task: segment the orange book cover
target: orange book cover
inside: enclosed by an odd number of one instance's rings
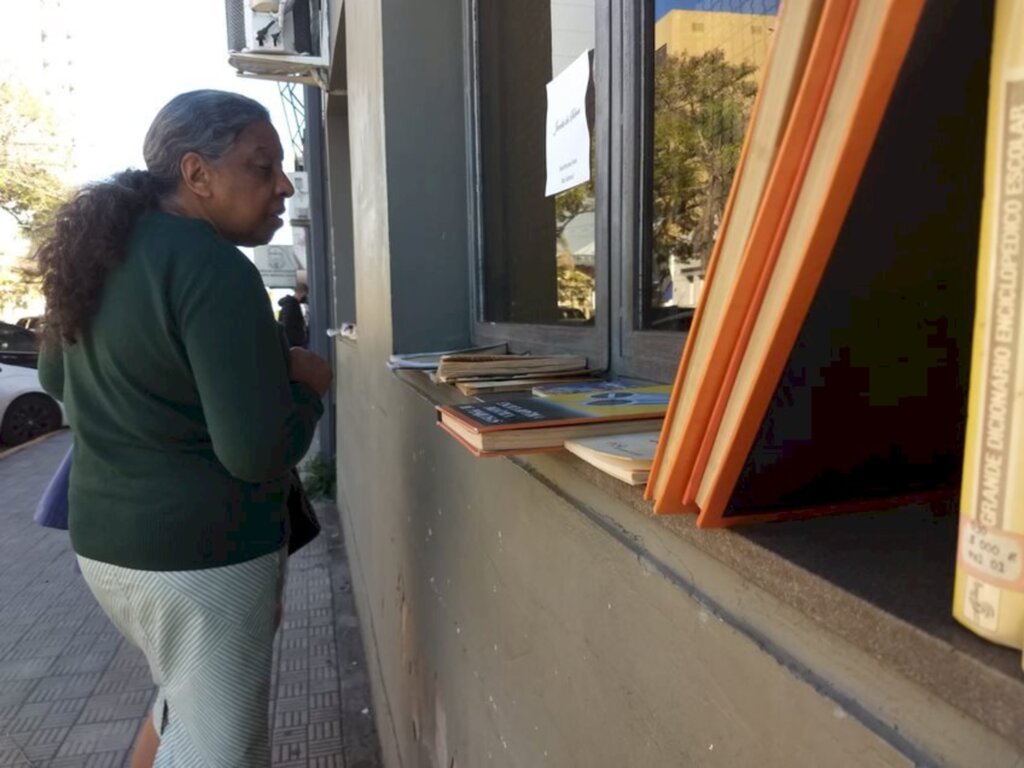
[[[883,10],[884,20],[852,109],[850,119],[835,158],[831,182],[814,218],[814,225],[803,251],[795,279],[790,287],[776,325],[767,335],[768,343],[763,355],[753,364],[754,375],[748,396],[739,406],[741,416],[733,434],[724,436],[725,456],[716,473],[704,478],[695,496],[700,509],[698,525],[704,527],[721,525],[724,512],[746,461],[796,339],[800,331],[848,211],[921,14],[924,0],[887,0]],[[774,260],[779,251],[775,248],[770,262],[760,275],[754,300],[744,318],[741,343],[737,345],[728,365],[729,382],[722,392],[731,393],[773,273]],[[701,454],[702,461],[707,461],[729,400],[728,396],[717,397]],[[777,242],[780,248],[786,232],[780,230]],[[695,474],[695,483],[701,483],[701,476]],[[693,492],[695,485],[690,482],[688,490]]]
[[[712,394],[707,401],[709,408],[705,431],[694,438],[695,450],[681,498],[683,505],[695,506],[698,490],[725,407],[731,395],[740,363],[747,348],[753,325],[759,313],[766,287],[792,217],[829,102],[858,6],[856,2],[849,5],[837,28],[841,39],[830,61],[818,71],[824,79],[817,104],[805,103],[808,111],[800,116],[806,119],[805,130],[794,131],[794,141],[785,145],[790,154],[780,154],[780,183],[773,187],[774,196],[769,204],[774,217],[764,216],[759,223],[764,224],[751,239],[748,249],[750,256],[745,265],[750,268],[741,275],[743,282],[737,283],[729,304],[739,309],[733,318],[741,322],[735,343],[729,346],[719,345],[721,356],[726,362],[716,395]]]
[[[692,351],[692,342],[701,320],[701,313],[699,308],[694,315],[682,355],[666,413],[665,424],[667,429],[672,420],[679,401],[682,382]],[[659,439],[644,493],[644,499],[651,500],[658,473],[665,458],[665,441]],[[735,173],[734,188],[743,177],[751,142],[752,131],[748,130],[745,135]],[[716,238],[705,279],[705,287],[709,286],[714,278],[717,255],[724,238]],[[723,233],[729,225],[735,197],[731,191],[726,202],[720,227]],[[759,88],[752,110],[751,125],[757,120],[764,90]],[[766,68],[770,68],[775,54],[774,44],[768,53]],[[783,2],[779,10],[779,18],[783,20],[789,3]]]
[[[706,320],[707,298],[716,284],[724,245],[735,229],[734,212],[741,187],[752,181],[747,176],[758,176],[766,171],[760,167],[764,162],[773,163],[782,136],[774,134],[772,117],[787,119],[807,61],[811,41],[816,31],[822,8],[827,0],[802,0],[798,4],[782,2],[778,12],[779,31],[773,37],[765,65],[766,77],[757,93],[721,224],[720,235],[715,239],[702,294],[691,323],[675,379],[670,406],[645,491],[645,499],[662,498],[662,486],[671,474],[678,447],[674,443],[674,430],[682,428],[672,420],[683,399],[684,387],[697,339]],[[766,181],[754,180],[758,202]],[[768,82],[776,83],[773,98],[769,101],[766,94],[773,91]],[[745,238],[750,221],[739,236]],[[790,32],[793,38],[782,42]],[[779,116],[772,116],[772,111],[781,112]],[[666,472],[659,474],[664,464]]]
[[[677,385],[684,376],[698,376],[696,392],[690,403],[677,405],[675,418],[686,427],[678,450],[671,458],[668,477],[661,482],[653,510],[660,514],[696,511],[692,498],[684,494],[694,470],[700,447],[711,417],[716,393],[728,390],[724,384],[730,353],[736,346],[744,318],[744,310],[753,300],[762,268],[768,258],[775,233],[789,222],[785,217],[792,209],[786,205],[792,190],[798,189],[806,166],[806,157],[814,142],[822,113],[830,95],[831,84],[844,52],[845,40],[858,0],[826,0],[814,41],[776,160],[758,210],[727,305],[708,360],[702,371],[685,369],[685,354]]]

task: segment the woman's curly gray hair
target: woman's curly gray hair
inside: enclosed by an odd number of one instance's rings
[[[178,95],[160,110],[146,134],[143,150],[146,171],[129,169],[101,182],[86,185],[56,211],[50,232],[35,251],[35,266],[46,302],[45,325],[47,340],[74,344],[99,308],[106,278],[124,259],[128,237],[141,214],[158,206],[162,198],[179,188],[181,159],[190,151],[212,160],[221,159],[236,142],[240,133],[253,123],[270,121],[268,110],[256,101],[238,94],[213,90],[198,90]]]

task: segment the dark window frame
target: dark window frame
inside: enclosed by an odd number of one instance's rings
[[[612,368],[617,374],[671,382],[676,374],[688,330],[659,331],[643,329],[643,312],[650,298],[645,288],[651,248],[650,217],[650,194],[653,172],[651,149],[653,142],[653,116],[647,107],[653,102],[654,0],[612,0],[619,31],[613,55],[612,111],[620,116],[613,151],[615,170],[612,195],[620,207],[612,215],[613,263],[617,279],[616,301],[617,319],[612,328]]]
[[[508,343],[513,351],[527,350],[538,353],[569,352],[586,355],[592,369],[608,369],[609,296],[609,232],[607,211],[610,202],[609,155],[610,114],[608,109],[610,9],[611,0],[597,0],[593,85],[595,97],[594,132],[596,149],[595,170],[595,274],[596,296],[594,320],[591,325],[581,326],[494,322],[484,320],[485,283],[482,264],[486,254],[486,234],[483,230],[483,197],[481,145],[482,122],[479,91],[481,82],[479,62],[482,56],[500,56],[500,49],[486,48],[487,36],[496,32],[480,29],[478,5],[485,0],[467,0],[465,26],[465,70],[468,74],[466,94],[468,171],[467,186],[470,202],[469,221],[470,261],[469,268],[474,279],[471,295],[472,331],[474,344]]]
[[[583,327],[484,321],[485,284],[483,262],[487,252],[484,228],[481,144],[482,123],[480,100],[480,56],[501,56],[500,49],[486,48],[489,31],[480,29],[478,7],[483,0],[466,0],[464,23],[464,67],[467,74],[466,105],[468,217],[470,252],[472,338],[474,344],[508,343],[513,351],[585,353],[592,368],[609,370],[612,374],[669,382],[675,375],[687,333],[641,329],[645,297],[643,287],[649,248],[649,199],[645,191],[651,184],[650,147],[653,134],[652,118],[646,110],[653,93],[653,0],[596,0],[594,71],[596,164],[595,175],[595,235],[596,299],[594,324]]]

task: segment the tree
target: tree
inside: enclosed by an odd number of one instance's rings
[[[52,116],[25,88],[8,81],[0,84],[0,209],[13,219],[30,247],[43,236],[55,210],[65,198],[67,191],[54,170],[65,166],[68,158],[67,144],[59,141]],[[7,253],[6,263],[0,263],[0,306],[23,307],[32,288],[30,273],[25,268],[27,253]]]
[[[564,238],[564,230],[580,213],[591,212],[595,211],[595,193],[593,172],[596,167],[596,143],[592,135],[591,139],[590,156],[591,179],[584,183],[558,193],[554,196],[555,212],[555,227],[556,241],[563,247],[567,247]]]
[[[555,223],[555,231],[557,246],[556,270],[557,278],[558,306],[581,309],[589,317],[593,310],[594,278],[577,268],[570,244],[565,236],[565,229],[578,215],[595,210],[594,181],[592,176],[589,181],[554,195]],[[591,148],[591,169],[595,168],[594,143],[592,139]]]
[[[14,218],[25,235],[31,239],[37,235],[55,209],[65,198],[66,190],[53,170],[66,166],[68,155],[67,145],[59,141],[52,115],[34,96],[23,87],[8,82],[0,83],[0,208]]]
[[[698,56],[665,56],[656,62],[654,86],[653,189],[653,250],[655,261],[654,279],[668,269],[671,255],[683,259],[698,259],[706,267],[739,157],[756,90],[753,76],[757,68],[748,64],[734,65],[726,62],[722,50],[713,50]]]
[[[555,229],[556,239],[561,241],[566,226],[577,216],[581,213],[594,210],[594,199],[593,180],[559,193],[555,197]]]

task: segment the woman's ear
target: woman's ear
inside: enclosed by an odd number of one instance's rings
[[[182,158],[180,164],[180,170],[183,183],[198,197],[207,198],[212,195],[210,168],[206,159],[194,152],[188,152]]]

